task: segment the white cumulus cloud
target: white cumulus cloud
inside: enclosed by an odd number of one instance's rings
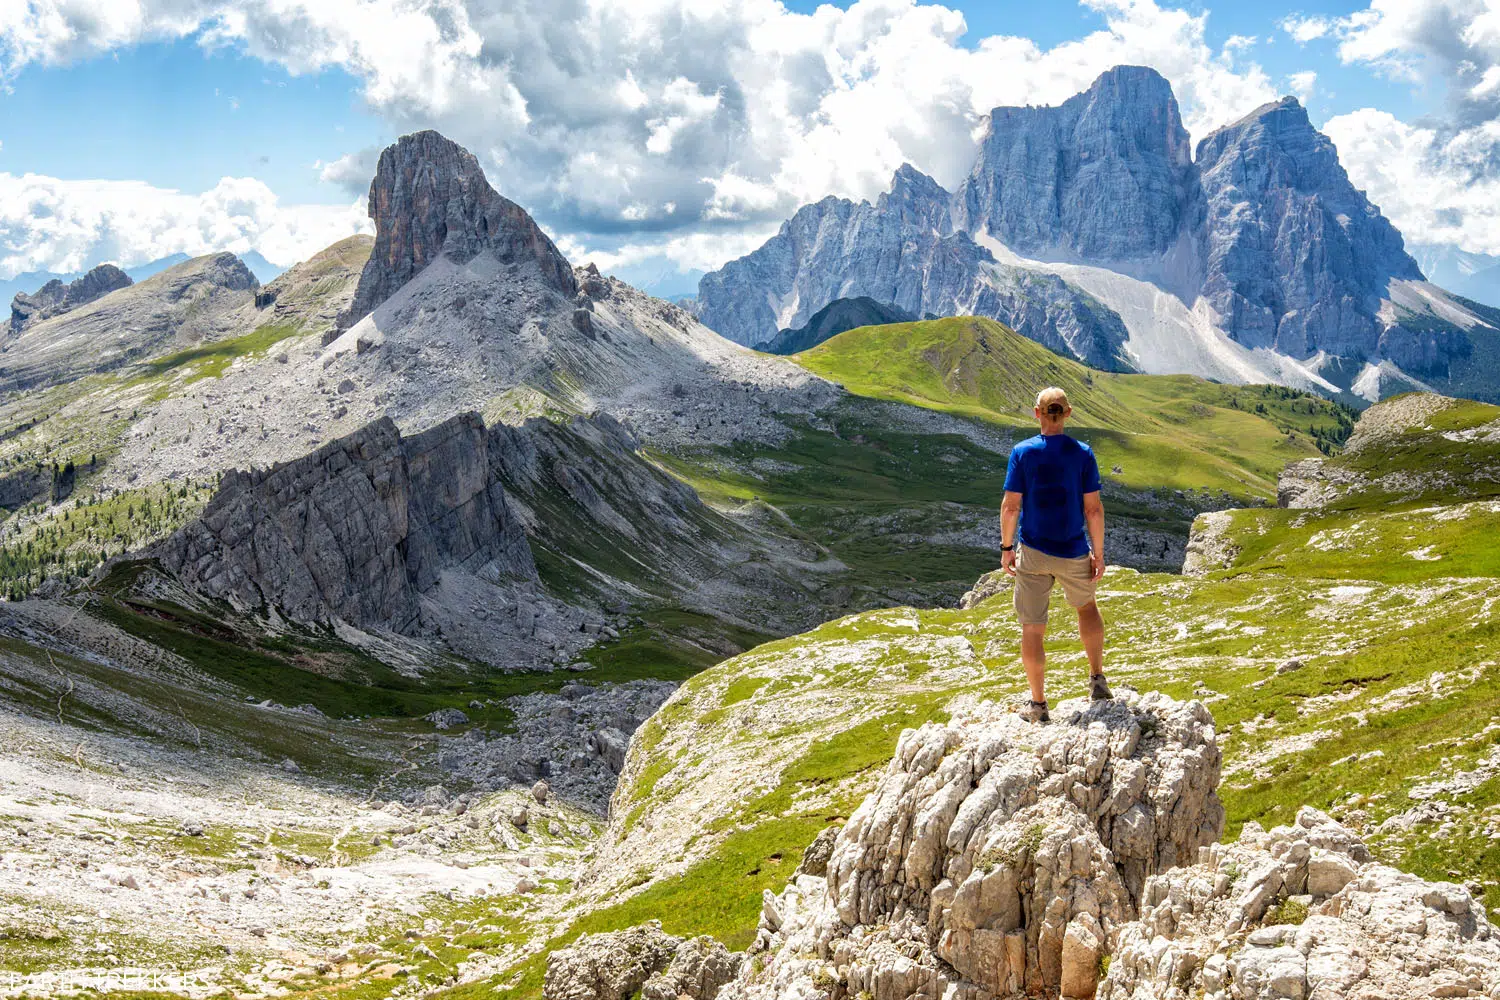
[[[1500,123],[1488,123],[1443,137],[1436,129],[1412,126],[1381,110],[1363,109],[1328,120],[1324,129],[1337,146],[1343,163],[1353,178],[1397,225],[1409,242],[1455,245],[1474,252],[1500,254],[1500,179],[1491,168],[1500,140]]]
[[[1364,66],[1392,79],[1431,89],[1446,100],[1440,109],[1417,122],[1406,122],[1385,111],[1367,108],[1335,117],[1325,125],[1354,183],[1364,188],[1411,242],[1452,244],[1473,252],[1500,252],[1500,82],[1500,3],[1495,0],[1372,0],[1367,7],[1340,18],[1289,18],[1282,25],[1299,42],[1328,37],[1343,64]]]
[[[803,204],[830,194],[870,199],[886,187],[895,168],[908,161],[951,187],[968,171],[981,118],[997,104],[1056,103],[1086,87],[1100,73],[1118,63],[1153,65],[1172,82],[1195,137],[1278,95],[1266,74],[1245,55],[1250,39],[1237,36],[1217,50],[1206,41],[1207,14],[1172,8],[1150,0],[1082,0],[1103,19],[1104,27],[1047,49],[1013,35],[972,39],[960,11],[913,0],[858,0],[845,10],[828,4],[801,15],[772,0],[711,3],[700,0],[111,0],[108,14],[79,0],[0,0],[0,80],[31,64],[58,64],[148,39],[190,37],[207,48],[226,46],[297,73],[339,68],[358,80],[363,100],[397,130],[437,127],[476,152],[495,186],[559,230],[615,247],[654,241],[664,247],[687,232],[762,231]],[[353,194],[367,185],[371,164],[365,151],[320,168]]]
[[[362,204],[335,206],[285,206],[263,182],[248,178],[225,178],[208,191],[193,195],[134,181],[65,180],[32,174],[0,174],[0,278],[31,270],[78,271],[104,260],[132,266],[178,252],[194,255],[223,250],[241,253],[255,249],[277,265],[289,265],[350,234],[371,228]]]

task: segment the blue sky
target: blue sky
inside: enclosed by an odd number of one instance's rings
[[[1116,60],[1153,64],[1173,82],[1194,138],[1270,97],[1296,91],[1339,146],[1350,173],[1412,238],[1500,252],[1489,163],[1497,162],[1486,93],[1471,99],[1492,55],[1473,45],[1457,59],[1433,30],[1474,5],[1457,0],[1220,4],[1112,0],[934,5],[878,0],[833,9],[803,2],[585,4],[577,0],[432,0],[415,8],[390,0],[102,3],[94,10],[33,0],[0,19],[0,277],[35,268],[69,270],[108,258],[131,264],[170,252],[255,248],[287,264],[361,224],[359,202],[379,148],[413,127],[438,127],[476,151],[498,189],[530,208],[573,257],[591,256],[636,280],[710,267],[753,247],[799,204],[826,194],[873,198],[904,159],[951,185],[965,167],[981,114],[994,103],[1050,103],[1067,97]]]

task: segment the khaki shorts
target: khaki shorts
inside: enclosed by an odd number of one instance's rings
[[[1091,561],[1088,555],[1076,558],[1062,558],[1017,545],[1014,603],[1020,623],[1024,625],[1045,625],[1048,620],[1048,607],[1054,580],[1061,585],[1067,602],[1075,608],[1084,607],[1096,598],[1096,583],[1092,578]]]

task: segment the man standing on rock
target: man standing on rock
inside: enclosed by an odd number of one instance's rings
[[[1090,666],[1090,697],[1096,701],[1112,698],[1103,670],[1103,622],[1095,598],[1097,583],[1104,573],[1104,512],[1100,497],[1101,481],[1092,449],[1063,432],[1072,410],[1063,389],[1050,386],[1039,393],[1034,411],[1041,433],[1014,446],[1010,455],[1001,514],[1002,569],[1015,579],[1014,604],[1022,629],[1022,658],[1030,690],[1018,713],[1028,721],[1049,722],[1045,688],[1045,634],[1053,582],[1061,584],[1066,600],[1077,610],[1080,634]]]

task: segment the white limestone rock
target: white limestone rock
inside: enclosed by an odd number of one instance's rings
[[[1134,912],[1149,877],[1192,859],[1219,836],[1224,815],[1215,790],[1221,761],[1211,717],[1203,706],[1150,695],[1127,701],[1062,703],[1051,726],[1030,726],[997,706],[987,716],[905,732],[885,776],[837,836],[825,878],[802,874],[778,896],[766,895],[756,949],[767,953],[758,969],[748,968],[718,996],[723,1000],[825,996],[819,985],[838,981],[849,994],[896,1000],[918,995],[978,999],[1024,992],[1090,996],[1103,955]]]
[[[1249,1000],[1253,998],[1348,1000],[1430,997],[1500,998],[1500,935],[1466,888],[1449,883],[1432,883],[1373,861],[1357,836],[1314,809],[1303,808],[1293,825],[1266,832],[1248,823],[1238,843],[1209,846],[1199,864],[1158,874],[1147,881],[1140,919],[1122,928],[1107,976],[1098,991],[1099,1000]]]

